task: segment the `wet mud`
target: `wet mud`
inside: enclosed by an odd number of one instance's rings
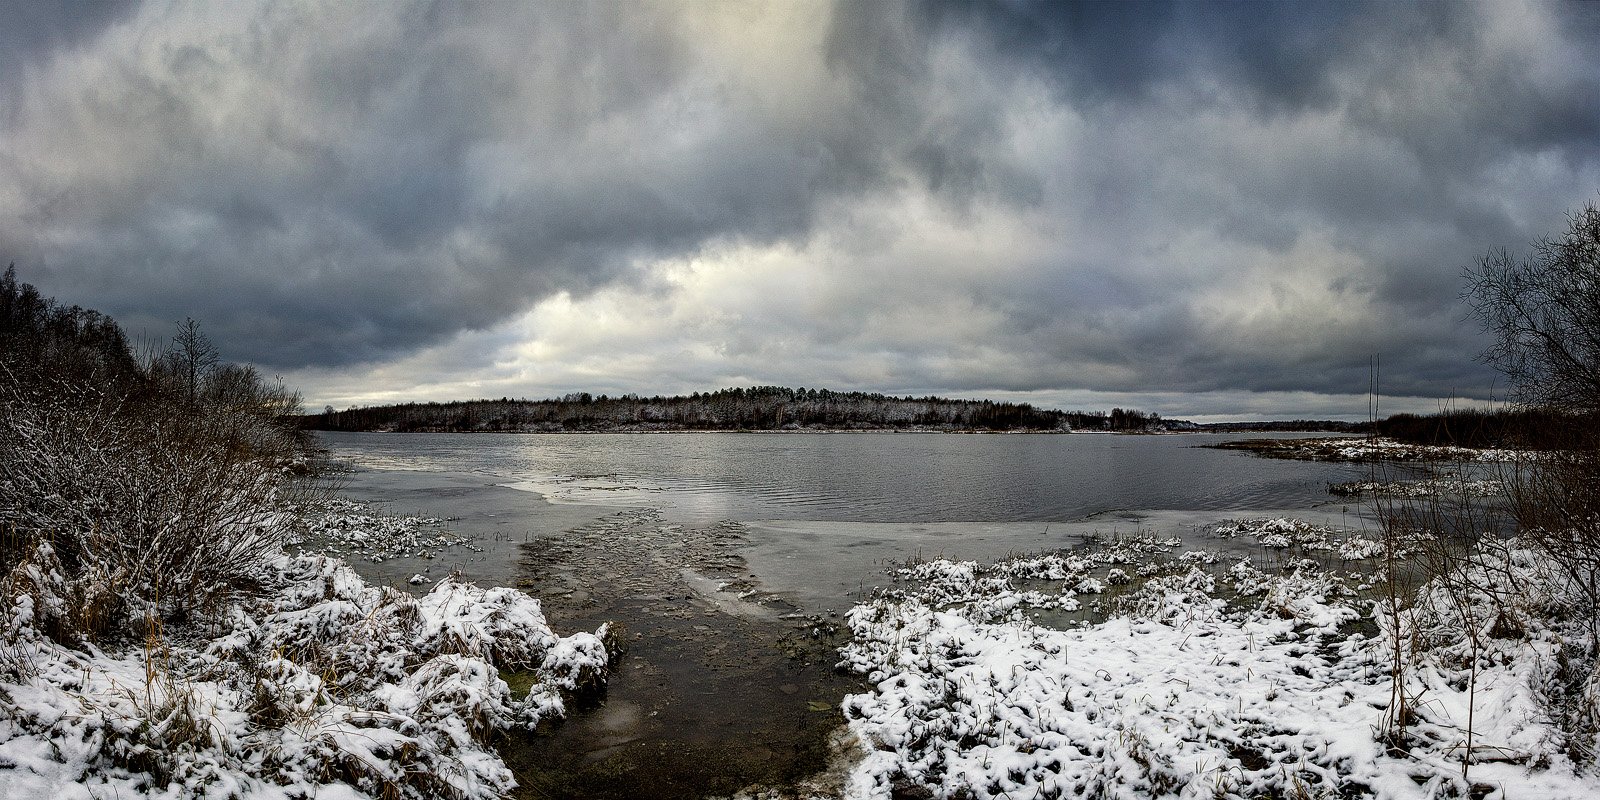
[[[595,707],[578,710],[554,728],[515,738],[501,751],[520,782],[519,798],[695,798],[743,793],[778,797],[839,792],[827,782],[843,743],[836,736],[843,721],[837,705],[844,694],[860,689],[855,679],[834,672],[836,635],[828,618],[809,615],[761,588],[737,550],[747,545],[745,527],[729,521],[700,528],[668,524],[657,510],[639,509],[616,512],[563,534],[522,545],[520,586],[542,600],[547,617],[557,629],[591,630],[605,621],[623,626],[618,641],[625,645],[607,691]]]

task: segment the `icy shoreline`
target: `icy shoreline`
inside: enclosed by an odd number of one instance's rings
[[[81,641],[58,642],[45,634],[63,611],[62,570],[46,544],[7,578],[6,644],[0,657],[0,796],[228,798],[503,797],[515,782],[491,744],[501,731],[532,728],[565,715],[565,697],[603,688],[610,670],[606,628],[560,637],[547,626],[539,601],[513,588],[482,588],[445,577],[420,597],[367,583],[339,559],[318,555],[280,556],[270,561],[266,596],[236,603],[208,620],[166,630],[152,621],[144,637],[103,649]]]
[[[1343,437],[1251,439],[1200,445],[1208,448],[1247,451],[1264,457],[1320,461],[1347,462],[1382,461],[1398,462],[1512,463],[1532,457],[1527,451],[1507,449],[1410,444],[1387,438]]]

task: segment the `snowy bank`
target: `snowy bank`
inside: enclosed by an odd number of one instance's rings
[[[151,620],[145,639],[103,650],[80,640],[57,641],[46,635],[63,612],[62,569],[49,545],[43,545],[5,581],[4,636],[0,641],[0,796],[217,798],[502,797],[515,786],[510,772],[489,745],[496,731],[533,727],[564,714],[563,695],[597,689],[608,679],[606,629],[560,637],[547,626],[538,601],[512,588],[482,588],[445,578],[423,597],[367,585],[343,562],[323,556],[280,556],[269,562],[268,594],[221,610],[212,622],[166,631]],[[514,694],[501,674],[531,676],[531,691]]]
[[[1398,462],[1510,463],[1528,460],[1534,456],[1530,452],[1510,449],[1411,444],[1384,437],[1329,437],[1320,438],[1253,439],[1224,442],[1205,446],[1217,449],[1246,450],[1266,457],[1343,462],[1385,461]]]
[[[1501,603],[1496,617],[1475,600],[1427,584],[1400,616],[1402,651],[1412,653],[1397,685],[1391,673],[1394,638],[1357,587],[1358,577],[1328,574],[1303,561],[1270,575],[1242,559],[1226,563],[1181,557],[1132,585],[1108,620],[1056,630],[1037,623],[1031,609],[1072,603],[1072,596],[1130,578],[1105,554],[1086,553],[1030,559],[984,568],[968,563],[930,562],[902,575],[917,585],[886,592],[846,615],[853,634],[839,665],[865,676],[872,688],[847,698],[842,709],[868,753],[852,774],[851,797],[1027,798],[1090,797],[1490,797],[1586,798],[1600,796],[1600,779],[1567,755],[1594,747],[1593,734],[1575,734],[1545,712],[1565,659],[1577,660],[1584,621],[1542,623],[1565,590],[1526,550],[1483,552],[1485,566],[1466,585],[1529,588],[1527,614]],[[1239,531],[1320,547],[1326,532],[1288,520],[1241,523]],[[1518,631],[1467,650],[1451,623],[1463,619],[1483,628]],[[1384,722],[1397,688],[1411,703],[1412,719],[1398,732]],[[1012,587],[1017,577],[1057,582],[1051,592]],[[1463,778],[1462,757],[1467,752],[1470,709],[1472,764]]]

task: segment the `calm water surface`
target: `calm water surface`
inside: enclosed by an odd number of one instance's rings
[[[848,434],[690,434],[321,434],[337,456],[371,468],[474,473],[539,491],[557,501],[655,506],[676,519],[697,522],[719,519],[783,519],[848,522],[1067,521],[1123,509],[1215,511],[1305,507],[1329,502],[1326,485],[1364,476],[1363,466],[1264,459],[1240,452],[1215,450],[1199,446],[1231,439],[1261,438],[1259,434],[1115,435],[979,435],[888,433]]]

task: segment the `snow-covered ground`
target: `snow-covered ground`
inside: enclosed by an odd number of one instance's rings
[[[1327,437],[1317,438],[1258,439],[1224,443],[1216,446],[1225,449],[1243,449],[1274,457],[1329,461],[1451,462],[1458,463],[1511,463],[1529,459],[1533,455],[1526,451],[1492,448],[1474,448],[1412,444],[1384,437]]]
[[[1247,560],[1180,552],[1173,541],[1116,542],[1103,549],[1015,560],[984,568],[972,562],[928,561],[900,572],[906,583],[856,607],[846,616],[854,639],[842,649],[842,665],[867,677],[870,689],[847,698],[843,709],[866,754],[852,775],[852,797],[930,796],[943,798],[1180,797],[1589,798],[1600,796],[1600,780],[1564,755],[1593,749],[1593,734],[1575,735],[1549,717],[1553,679],[1570,657],[1584,656],[1584,620],[1550,624],[1568,599],[1562,582],[1543,561],[1515,548],[1482,552],[1485,565],[1455,586],[1481,587],[1462,595],[1429,583],[1399,615],[1404,668],[1399,683],[1393,679],[1394,625],[1370,592],[1357,590],[1381,569],[1363,558],[1382,550],[1296,520],[1252,520],[1219,535],[1251,535],[1287,547],[1332,548],[1352,559],[1352,571],[1336,575],[1301,559],[1269,575]],[[1107,618],[1045,627],[1037,609],[1071,608],[1088,596],[1111,596]],[[1415,717],[1402,734],[1385,723],[1396,689],[1411,701]],[[1472,649],[1456,634],[1466,626],[1482,632]],[[1470,725],[1472,764],[1463,778]]]
[[[604,686],[609,670],[605,629],[559,637],[547,624],[538,601],[512,588],[483,588],[445,578],[422,597],[368,585],[341,561],[321,555],[280,556],[269,563],[266,596],[239,602],[208,621],[165,630],[152,623],[144,638],[104,649],[82,641],[57,642],[45,634],[63,614],[62,570],[46,544],[5,580],[4,636],[0,640],[0,797],[102,798],[107,797],[232,798],[501,797],[514,786],[510,772],[487,742],[497,730],[534,727],[565,714],[563,697]],[[385,536],[385,522],[362,534],[368,543]]]

